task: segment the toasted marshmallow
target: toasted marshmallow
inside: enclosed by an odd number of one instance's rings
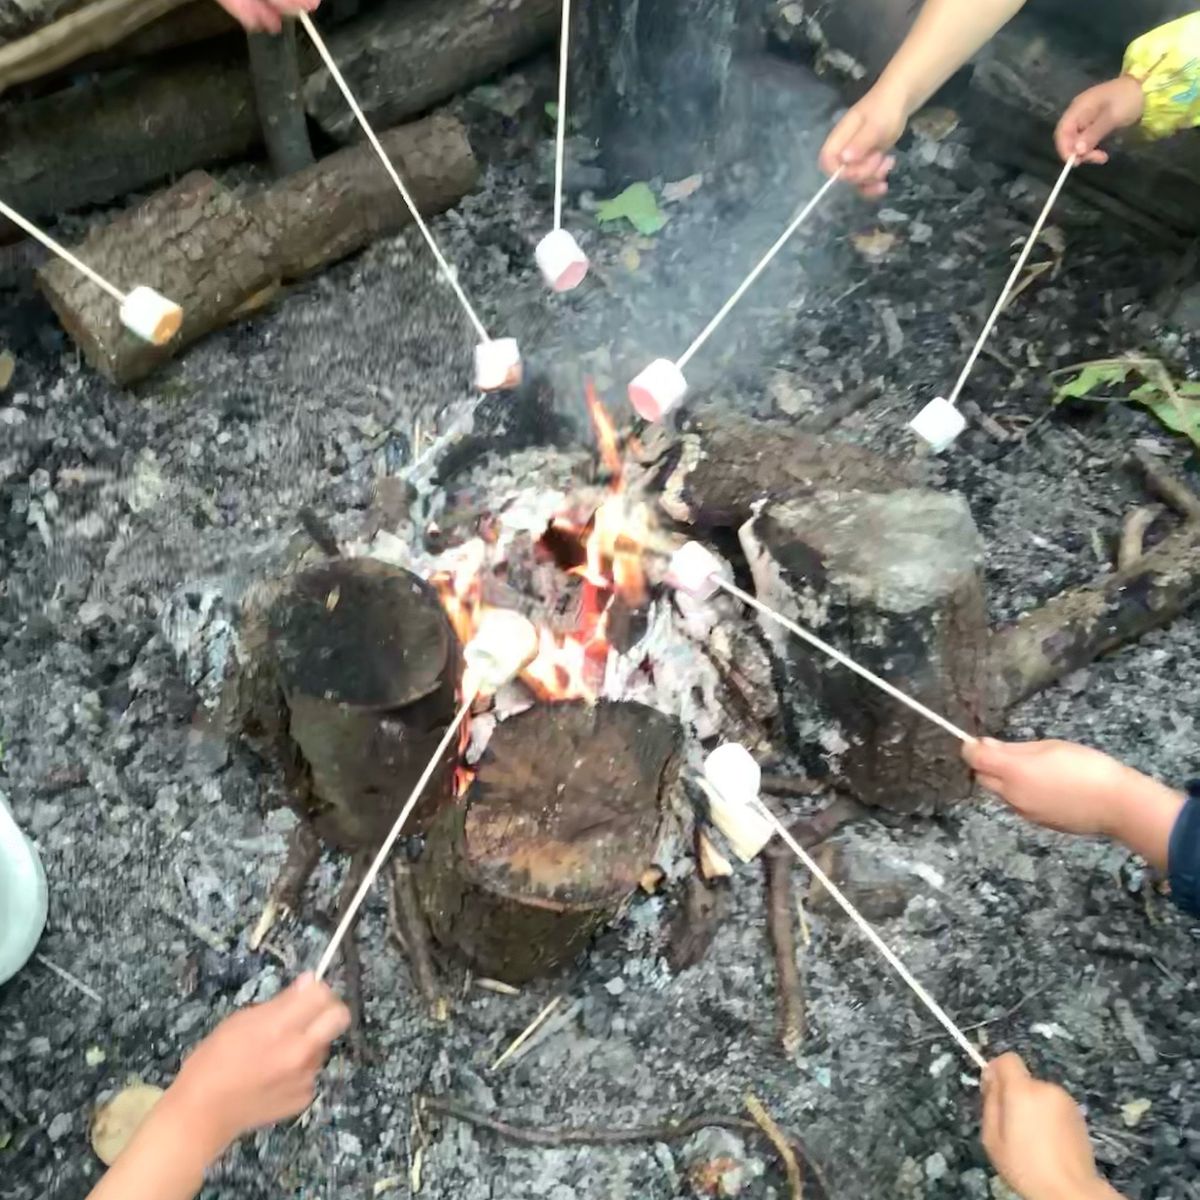
[[[709,754],[703,767],[711,819],[724,835],[737,855],[746,863],[758,855],[775,833],[773,824],[758,803],[761,780],[761,769],[751,754],[739,743],[725,743]]]
[[[512,610],[488,608],[482,614],[475,635],[463,650],[468,685],[485,694],[493,694],[518,674],[537,654],[539,642],[536,629],[526,617]]]
[[[668,565],[666,579],[668,585],[697,601],[704,601],[712,597],[719,589],[719,580],[725,573],[723,564],[715,555],[699,542],[691,541],[674,552]]]
[[[536,262],[547,284],[556,292],[566,292],[574,289],[582,282],[588,272],[589,260],[571,233],[561,227],[547,234],[538,244],[535,251]]]
[[[672,361],[658,358],[642,370],[628,386],[628,397],[633,408],[644,419],[651,422],[659,421],[678,405],[686,394],[688,385],[680,368]]]
[[[486,392],[510,389],[519,385],[522,378],[522,362],[517,341],[511,337],[485,341],[478,344],[475,351],[475,381],[478,388]]]
[[[182,308],[150,287],[138,285],[127,295],[120,308],[120,319],[123,325],[142,340],[158,346],[167,344],[180,329],[183,318]]]
[[[928,403],[910,423],[910,428],[929,445],[935,454],[940,453],[949,447],[965,429],[967,423],[961,412],[944,398],[938,397]]]

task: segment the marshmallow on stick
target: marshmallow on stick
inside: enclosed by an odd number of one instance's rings
[[[721,830],[733,850],[743,862],[749,862],[761,852],[774,834],[771,823],[756,805],[761,789],[761,768],[751,754],[739,743],[725,743],[710,753],[705,760],[704,775],[705,791],[709,801],[709,815],[714,825]]]
[[[517,341],[509,337],[481,342],[475,349],[475,385],[482,391],[489,392],[512,389],[520,385],[523,375],[522,362]]]
[[[589,265],[588,258],[572,234],[562,227],[553,230],[542,238],[535,250],[536,262],[547,284],[556,292],[562,293],[575,289],[586,276]]]

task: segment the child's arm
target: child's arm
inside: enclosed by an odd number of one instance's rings
[[[1117,840],[1161,870],[1169,870],[1174,900],[1187,911],[1200,911],[1200,801],[1143,775],[1096,750],[1060,741],[1007,744],[985,738],[964,748],[964,756],[983,786],[998,795],[1018,813],[1034,823],[1066,833],[1106,836]]]
[[[886,190],[886,176],[894,162],[887,156],[906,128],[908,119],[1023,6],[1023,0],[927,0],[912,29],[873,88],[832,130],[820,154],[820,164],[828,174],[844,166],[844,177],[867,195],[882,195]]]
[[[982,1140],[990,1161],[1007,1184],[1025,1200],[1122,1200],[1118,1193],[1098,1174],[1084,1118],[1069,1094],[1060,1087],[1032,1078],[1020,1058],[1011,1053],[991,1062],[983,1078]]]
[[[240,1011],[223,1022],[185,1061],[177,1077],[107,1173],[89,1195],[89,1200],[190,1200],[200,1190],[206,1169],[242,1134],[303,1111],[312,1101],[316,1078],[332,1042],[348,1027],[349,1013],[326,986],[304,975],[272,1001]]]

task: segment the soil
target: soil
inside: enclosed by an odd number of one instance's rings
[[[381,244],[283,296],[267,314],[211,338],[141,388],[117,392],[82,367],[19,266],[7,272],[0,340],[18,359],[12,384],[0,396],[0,784],[42,853],[53,891],[50,923],[36,959],[0,992],[0,1198],[82,1197],[101,1171],[86,1142],[91,1109],[130,1078],[168,1082],[185,1050],[237,1005],[268,996],[319,953],[346,861],[326,854],[304,913],[257,954],[246,947],[293,822],[274,774],[216,730],[207,707],[230,646],[230,597],[286,557],[306,505],[338,530],[360,520],[380,476],[404,475],[431,497],[495,454],[583,436],[583,374],[623,413],[623,383],[649,357],[680,352],[815,184],[814,150],[834,106],[822,86],[798,76],[765,88],[763,137],[739,166],[701,184],[653,239],[596,225],[593,198],[617,189],[589,175],[568,217],[596,266],[578,294],[552,298],[536,277],[531,249],[548,224],[549,66],[539,63],[461,102],[488,171],[479,191],[433,225],[490,328],[522,339],[531,379],[519,395],[472,408],[470,332],[414,234]],[[216,1169],[206,1196],[409,1196],[438,1200],[685,1196],[691,1166],[729,1151],[744,1163],[743,1197],[786,1196],[783,1171],[764,1142],[708,1132],[680,1143],[591,1148],[522,1148],[454,1121],[413,1121],[414,1094],[441,1093],[523,1126],[651,1124],[699,1110],[738,1114],[748,1090],[805,1143],[836,1196],[1003,1197],[978,1146],[978,1093],[967,1066],[842,918],[816,906],[803,959],[811,1033],[792,1062],[775,1048],[773,975],[757,867],[735,873],[731,912],[703,963],[672,975],[663,951],[683,886],[639,898],[570,973],[504,996],[444,965],[458,996],[446,1024],[427,1019],[375,896],[361,926],[370,1062],[338,1047],[307,1117],[243,1140]],[[983,797],[939,822],[865,823],[836,838],[851,885],[885,881],[903,900],[878,919],[882,933],[959,1022],[986,1034],[988,1051],[1017,1050],[1086,1105],[1101,1159],[1129,1200],[1193,1200],[1200,1156],[1194,1047],[1200,1034],[1197,934],[1119,849],[1030,829]],[[915,409],[951,383],[965,355],[963,333],[978,328],[1044,187],[998,170],[960,129],[944,142],[910,145],[882,206],[841,194],[790,247],[689,371],[697,395],[784,420],[803,420],[871,380],[880,391],[838,434],[895,450]],[[1122,463],[1135,442],[1188,472],[1189,446],[1121,403],[1050,409],[1051,369],[1137,347],[1164,357],[1180,373],[1200,371],[1200,324],[1175,325],[1162,314],[1181,258],[1102,223],[1060,219],[1062,257],[1014,300],[966,396],[1021,439],[1002,442],[973,427],[930,472],[966,495],[988,545],[989,603],[997,623],[1108,565],[1124,512],[1148,498]],[[1200,627],[1191,616],[1075,676],[1012,714],[1011,736],[1080,739],[1174,782],[1200,772]],[[569,1015],[517,1062],[489,1066],[551,998]],[[881,231],[895,238],[878,262],[868,261],[854,237]],[[180,662],[172,648],[202,632],[209,657]],[[453,428],[451,453],[431,452],[431,438]]]

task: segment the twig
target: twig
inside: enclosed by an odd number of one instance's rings
[[[101,1006],[105,1003],[101,994],[78,978],[40,953],[35,955],[35,960],[52,972],[69,985]]]
[[[488,1131],[521,1145],[558,1148],[569,1146],[615,1146],[641,1142],[661,1142],[686,1139],[703,1130],[714,1128],[765,1136],[761,1127],[751,1119],[715,1114],[701,1114],[656,1125],[613,1128],[561,1127],[543,1129],[517,1126],[444,1098],[419,1095],[416,1103],[425,1112],[460,1121]],[[829,1194],[822,1178],[799,1139],[785,1135],[797,1158],[803,1161],[821,1196]]]
[[[564,998],[561,993],[548,1003],[490,1067],[493,1072],[505,1064],[551,1015]]]
[[[808,797],[820,791],[822,784],[804,775],[781,775],[763,774],[761,781],[761,791],[769,795],[786,798],[797,797]]]
[[[1163,510],[1162,505],[1154,504],[1137,507],[1126,516],[1117,552],[1116,565],[1118,571],[1126,570],[1140,560],[1144,551],[1144,540],[1147,532]]]
[[[776,1150],[784,1164],[792,1200],[803,1200],[803,1178],[797,1157],[788,1139],[757,1097],[748,1093],[744,1101],[747,1110],[753,1119]]]
[[[427,926],[418,899],[411,869],[408,864],[394,860],[392,864],[393,886],[389,893],[388,916],[393,935],[407,956],[417,988],[431,1016],[436,1020],[445,1021],[449,1014],[447,1000],[440,991],[430,951]]]
[[[879,394],[878,380],[870,380],[855,388],[826,406],[810,420],[804,423],[804,430],[814,435],[827,433],[873,401]]]
[[[807,1026],[805,996],[796,961],[796,945],[792,894],[791,857],[781,845],[773,843],[762,857],[767,894],[767,925],[774,956],[777,989],[776,1004],[777,1033],[784,1053],[791,1057],[804,1041]]]
[[[1140,450],[1133,450],[1131,459],[1143,474],[1149,489],[1179,514],[1189,521],[1200,520],[1200,498],[1185,483],[1178,479],[1150,455]]]
[[[1016,1004],[1006,1011],[996,1016],[962,1027],[962,1032],[968,1033],[977,1031],[1005,1021],[1013,1017],[1029,1003],[1048,989],[1049,983],[1041,985],[1021,998]],[[938,1040],[943,1036],[939,1032],[915,1039],[914,1044],[922,1044]]]

